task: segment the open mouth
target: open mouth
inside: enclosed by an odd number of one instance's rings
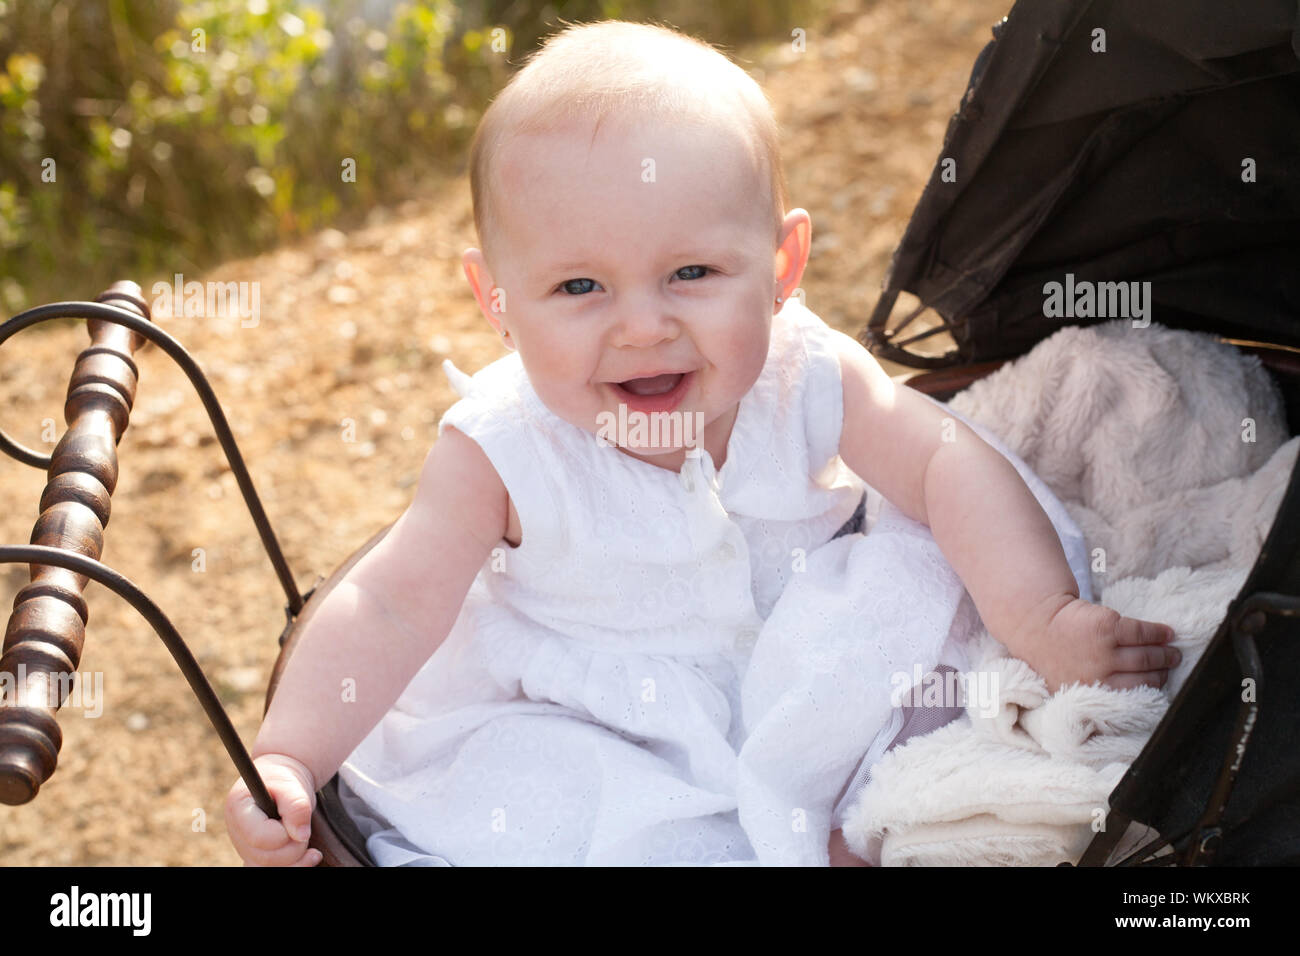
[[[619,387],[637,396],[648,396],[661,395],[671,391],[679,385],[686,373],[670,373],[646,378],[632,379],[621,383],[617,383]]]
[[[676,407],[685,395],[695,377],[694,371],[663,374],[645,378],[630,379],[620,383],[608,383],[618,401],[628,406],[631,410],[645,412],[669,411]]]

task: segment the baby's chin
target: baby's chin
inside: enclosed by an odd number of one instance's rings
[[[623,434],[593,426],[590,430],[599,446],[614,448],[620,452],[650,463],[674,469],[680,468],[688,452],[700,445],[693,440],[682,440],[682,436],[664,434],[645,440],[648,436]]]
[[[615,446],[625,451],[647,457],[674,456],[679,459],[688,450],[702,443],[707,420],[704,413],[685,409],[656,413],[626,412],[620,407],[619,413],[602,409],[587,428],[602,444]]]
[[[605,446],[615,447],[622,451],[634,454],[638,456],[654,458],[680,457],[694,446],[685,444],[640,444],[611,440],[598,430],[592,430],[598,443]]]
[[[674,449],[655,447],[647,449],[612,445],[619,453],[635,459],[649,465],[673,472],[680,471],[686,460],[686,453],[688,449],[681,446]]]

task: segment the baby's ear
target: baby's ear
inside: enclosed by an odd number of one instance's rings
[[[783,298],[790,298],[798,286],[810,255],[811,241],[811,220],[808,213],[801,208],[792,210],[786,215],[780,235],[775,258],[776,279]]]
[[[469,248],[463,253],[462,262],[464,271],[480,308],[486,316],[491,317],[491,304],[489,300],[493,287],[493,281],[483,253],[478,248]]]

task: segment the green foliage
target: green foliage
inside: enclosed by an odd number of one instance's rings
[[[534,0],[407,0],[393,5],[386,23],[365,20],[362,0],[326,0],[310,5],[290,0],[20,0],[0,0],[0,308],[13,312],[36,302],[83,295],[118,278],[192,273],[228,257],[254,252],[333,223],[347,224],[373,205],[412,195],[429,171],[457,169],[481,112],[518,62],[560,24],[615,17],[665,22],[724,45],[761,37],[783,41],[818,0],[775,0],[756,6],[734,0],[709,5],[599,0],[541,3]]]

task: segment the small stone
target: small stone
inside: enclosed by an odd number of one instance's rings
[[[843,74],[845,85],[857,92],[875,92],[879,86],[879,82],[876,74],[868,70],[854,67],[849,69]]]
[[[896,187],[890,184],[886,184],[880,188],[876,195],[872,200],[868,210],[871,215],[879,216],[883,214],[888,210],[889,206],[897,191]]]
[[[253,691],[261,688],[263,684],[263,674],[260,668],[254,667],[237,667],[225,670],[221,676],[221,680],[234,690],[241,692]]]
[[[322,231],[317,237],[317,244],[321,249],[335,251],[345,248],[347,245],[347,236],[339,230],[330,228]]]

